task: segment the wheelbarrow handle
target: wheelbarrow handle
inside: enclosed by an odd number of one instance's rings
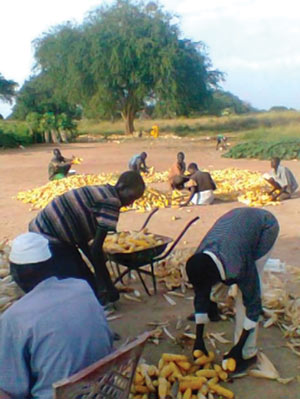
[[[148,216],[146,220],[142,226],[140,230],[140,231],[144,229],[148,224],[153,215],[160,209],[157,207],[153,209]]]
[[[160,261],[166,258],[172,251],[176,246],[180,240],[193,223],[194,223],[201,218],[198,216],[189,221],[188,223],[183,230],[178,236],[173,243],[166,253],[165,253],[160,257],[153,259],[153,263],[154,262]]]

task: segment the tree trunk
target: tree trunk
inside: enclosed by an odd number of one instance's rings
[[[57,143],[59,142],[58,138],[57,133],[54,129],[51,129],[51,134],[52,142],[56,144]]]
[[[68,143],[68,138],[67,131],[60,129],[58,131],[60,138],[63,143]]]
[[[134,125],[135,113],[134,111],[130,111],[127,113],[122,113],[122,116],[125,123],[125,134],[128,135],[133,134],[133,133],[135,130]]]
[[[45,132],[44,130],[44,139],[45,143],[50,143],[50,133],[47,129]]]

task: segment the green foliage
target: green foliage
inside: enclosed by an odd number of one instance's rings
[[[278,157],[281,159],[300,159],[300,138],[289,138],[283,139],[285,138],[275,141],[251,141],[245,142],[238,144],[233,147],[226,153],[223,156],[227,158],[233,158],[237,159],[242,158],[269,159],[274,157]]]
[[[2,123],[0,120],[0,147],[7,148],[11,148],[16,147],[19,145],[27,145],[32,143],[32,136],[29,129],[25,123],[17,122],[15,123],[3,121]]]
[[[15,90],[18,85],[17,83],[12,80],[6,80],[0,72],[0,100],[4,102],[12,103],[12,101],[16,94]]]
[[[153,2],[149,4],[132,0],[117,0],[113,5],[100,7],[91,13],[81,26],[75,26],[69,23],[55,28],[35,41],[35,56],[42,81],[49,80],[52,93],[48,99],[58,98],[70,104],[80,104],[87,117],[114,118],[121,115],[125,122],[127,133],[134,131],[134,120],[137,113],[150,103],[155,104],[158,112],[176,115],[186,115],[205,106],[205,101],[210,95],[212,90],[222,78],[221,72],[211,70],[211,64],[203,44],[179,39],[178,27],[172,23],[173,16],[163,11],[159,5]],[[47,111],[56,112],[48,107]]]
[[[80,109],[78,106],[70,104],[67,100],[66,96],[60,95],[56,92],[54,84],[47,74],[42,73],[32,77],[25,82],[18,94],[16,104],[13,110],[12,119],[25,120],[28,113],[35,112],[41,114],[48,112],[52,112],[56,115],[61,113],[65,113],[74,118],[80,117]]]
[[[243,114],[257,111],[250,104],[245,102],[241,100],[236,96],[231,93],[220,90],[215,90],[208,102],[208,106],[207,113],[209,114],[216,115],[229,114],[227,115],[236,114]]]

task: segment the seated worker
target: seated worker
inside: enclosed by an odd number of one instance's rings
[[[180,206],[187,206],[191,200],[191,202],[196,205],[206,205],[211,204],[214,200],[214,196],[213,192],[216,188],[216,186],[210,174],[211,173],[200,171],[196,163],[191,163],[188,167],[188,172],[190,173],[189,178],[187,185],[190,191],[190,195],[187,201]]]
[[[10,256],[9,254],[11,275],[20,288],[24,291],[25,295],[4,312],[0,318],[0,399],[7,399],[31,398],[40,399],[53,399],[52,384],[77,372],[108,355],[113,351],[111,332],[107,324],[103,310],[90,287],[84,280],[69,278],[60,280],[56,277],[47,238],[35,233],[26,233],[19,236],[13,241]]]
[[[280,165],[280,159],[277,157],[271,159],[271,163],[272,171],[268,174],[264,174],[264,177],[273,188],[269,194],[273,200],[278,200],[282,201],[283,200],[290,199],[292,194],[297,190],[298,184],[293,174],[289,168]]]
[[[229,285],[237,284],[239,290],[236,301],[236,323],[234,337],[234,346],[224,358],[235,358],[237,367],[236,372],[241,372],[256,362],[257,346],[256,346],[258,319],[262,312],[261,287],[260,281],[264,266],[269,257],[279,233],[279,224],[274,215],[264,209],[246,208],[237,208],[225,214],[218,219],[203,239],[193,256],[187,261],[186,269],[189,280],[193,286],[195,292],[194,307],[195,305],[196,338],[194,349],[202,350],[207,355],[207,351],[204,342],[204,326],[209,321],[210,295],[212,287],[219,282]]]
[[[142,154],[137,154],[133,156],[130,160],[128,165],[130,170],[140,172],[148,173],[148,169],[149,169],[146,165],[145,161],[147,157],[147,153],[145,152],[140,153]]]
[[[51,160],[48,167],[48,172],[49,180],[57,180],[66,177],[68,174],[72,165],[72,160],[74,159],[68,159],[63,157],[59,149],[55,148],[53,151],[54,156]]]
[[[29,224],[29,231],[44,235],[50,242],[50,248],[53,255],[53,262],[61,277],[75,277],[87,280],[102,303],[115,301],[119,299],[119,294],[112,282],[106,266],[106,260],[102,249],[107,233],[116,229],[121,207],[129,205],[142,196],[145,189],[144,181],[139,173],[131,171],[127,171],[120,176],[115,186],[109,185],[87,186],[69,191],[53,199]],[[95,273],[92,272],[82,258],[79,249],[83,252],[92,264]],[[90,246],[90,240],[94,241]]]
[[[184,153],[180,151],[177,155],[177,160],[171,167],[169,171],[169,174],[168,179],[171,189],[176,189],[180,190],[184,188],[184,184],[190,179],[186,176],[184,176],[184,174],[186,170],[186,165],[184,161],[185,157]]]

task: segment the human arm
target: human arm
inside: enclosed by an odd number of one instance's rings
[[[204,330],[205,326],[209,321],[208,314],[210,299],[210,295],[211,287],[204,287],[194,286],[194,291],[195,295],[194,300],[195,315],[196,329],[196,337],[193,350],[200,349],[204,354],[209,355],[205,345],[204,340]]]
[[[196,193],[196,186],[192,186],[188,189],[190,190],[190,194],[188,199],[187,199],[185,203],[181,204],[180,207],[184,207],[187,206],[192,199],[193,197]]]
[[[99,290],[103,292],[103,295],[106,295],[108,300],[112,302],[119,299],[119,294],[112,282],[106,266],[106,258],[103,249],[103,245],[108,232],[111,231],[115,231],[119,215],[119,211],[121,204],[117,198],[111,198],[97,202],[93,208],[91,209],[96,220],[97,225],[95,237],[90,249],[90,252],[95,272],[97,283]]]
[[[93,243],[90,250],[93,265],[95,270],[95,274],[98,288],[106,297],[105,299],[111,302],[116,302],[119,298],[119,294],[118,290],[114,287],[109,273],[106,266],[106,260],[103,249],[103,244],[108,233],[108,229],[104,226],[98,225]]]
[[[217,188],[215,183],[210,174],[209,176],[212,188],[212,190],[216,190]]]
[[[228,353],[224,355],[223,360],[231,358],[235,359],[236,363],[237,367],[238,366],[244,361],[243,356],[243,349],[246,342],[252,330],[252,329],[247,330],[243,329],[240,337],[239,340],[236,345],[234,345]]]
[[[145,160],[144,160],[140,158],[137,161],[137,169],[140,171],[145,172],[143,173],[148,173],[148,169],[149,169],[146,165]]]

